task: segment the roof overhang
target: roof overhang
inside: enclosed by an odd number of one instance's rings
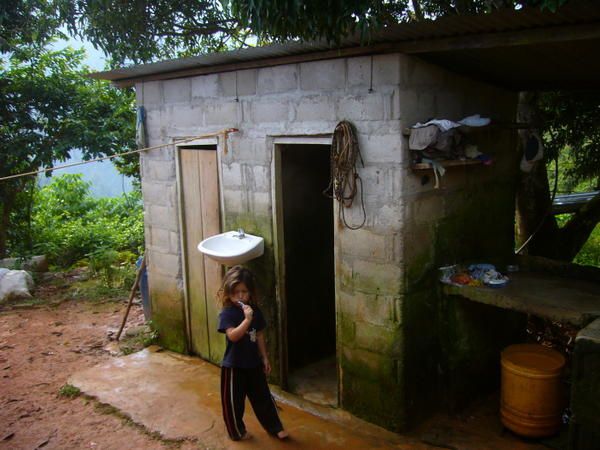
[[[347,38],[336,46],[323,42],[294,42],[172,60],[91,74],[96,78],[107,79],[119,86],[131,86],[137,82],[170,79],[310,61],[395,52],[413,55],[456,72],[514,90],[589,89],[600,89],[600,2],[572,1],[554,13],[531,8],[519,10],[502,10],[488,15],[447,17],[436,20],[402,24],[382,30],[372,37],[368,45],[364,45],[358,37]]]

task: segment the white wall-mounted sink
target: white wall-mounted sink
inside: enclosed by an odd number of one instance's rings
[[[228,266],[240,264],[263,255],[264,251],[264,239],[261,237],[245,233],[242,230],[238,231],[231,231],[212,236],[202,241],[198,245],[198,250],[210,258]]]

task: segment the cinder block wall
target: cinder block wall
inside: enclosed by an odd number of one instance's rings
[[[150,146],[180,137],[203,134],[233,126],[240,131],[230,136],[227,155],[221,154],[225,229],[243,228],[266,238],[265,256],[250,263],[262,282],[265,310],[270,323],[268,340],[272,355],[277,355],[275,280],[272,219],[271,170],[273,136],[331,134],[339,120],[350,120],[356,127],[365,167],[358,170],[364,184],[367,223],[361,230],[351,231],[336,224],[335,235],[337,334],[342,408],[395,431],[407,427],[412,408],[420,402],[415,387],[429,389],[417,382],[420,370],[431,376],[430,358],[417,350],[433,348],[432,342],[419,336],[418,331],[428,335],[436,324],[427,320],[429,293],[422,281],[442,257],[435,253],[436,228],[449,213],[457,215],[465,209],[459,202],[442,199],[448,192],[477,191],[479,179],[492,180],[491,172],[475,172],[475,178],[457,173],[446,176],[443,191],[432,191],[431,184],[423,186],[410,171],[406,143],[401,132],[404,127],[439,114],[455,120],[473,112],[511,114],[512,95],[447,73],[410,57],[394,54],[303,63],[164,81],[147,82],[136,86],[138,102],[146,107]],[[165,347],[185,351],[182,270],[173,149],[163,149],[142,155],[142,181],[146,218],[146,237],[153,316]],[[346,214],[350,222],[357,223],[363,218],[356,207]],[[494,143],[496,151],[505,150],[508,140]]]
[[[600,318],[596,320],[580,331],[576,337],[575,350],[573,356],[573,365],[571,395],[571,404],[572,416],[569,428],[569,448],[575,450],[592,450],[597,448],[600,440]]]
[[[405,384],[405,425],[409,426],[433,410],[445,406],[451,409],[464,403],[468,395],[478,395],[477,383],[493,383],[497,376],[495,369],[499,363],[499,346],[514,339],[523,323],[508,312],[496,308],[486,311],[469,302],[453,301],[442,297],[438,268],[448,264],[485,262],[497,264],[501,270],[512,255],[514,247],[514,191],[518,165],[517,135],[506,124],[514,122],[517,102],[516,94],[450,73],[434,66],[423,64],[407,57],[402,59],[401,123],[406,126],[434,117],[455,120],[477,113],[490,118],[498,125],[471,131],[467,136],[468,141],[477,145],[480,151],[494,157],[492,166],[469,166],[449,167],[440,181],[440,187],[435,190],[433,171],[412,171],[405,159],[401,188],[403,227],[402,251],[404,274],[402,285],[402,314],[404,349],[402,373]],[[476,366],[493,371],[482,378],[467,377],[465,371]],[[402,142],[404,154],[408,153],[408,138]]]

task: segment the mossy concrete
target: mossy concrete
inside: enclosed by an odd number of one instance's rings
[[[158,333],[158,343],[163,347],[170,350],[182,353],[188,353],[189,349],[187,343],[185,314],[184,309],[184,300],[183,293],[178,290],[175,280],[171,279],[165,279],[158,275],[149,278],[152,310],[152,315],[153,327]]]
[[[159,302],[153,303],[153,325],[158,334],[158,343],[163,347],[169,350],[181,353],[188,353],[187,341],[185,331],[186,327],[182,312],[178,309],[183,306],[178,305],[174,308],[165,308],[163,303]]]
[[[571,407],[573,415],[570,425],[569,436],[569,444],[571,449],[578,450],[596,450],[600,441],[600,319],[597,319],[578,333],[576,340],[575,349],[572,361],[572,374]]]
[[[522,315],[507,312],[497,308],[474,306],[465,301],[458,304],[449,302],[444,298],[439,281],[438,267],[456,263],[483,262],[503,265],[512,257],[514,234],[514,189],[509,186],[514,173],[504,178],[475,176],[452,180],[456,186],[446,191],[432,191],[416,196],[412,210],[418,210],[419,201],[435,205],[435,211],[427,217],[409,217],[405,232],[406,240],[404,256],[404,288],[401,310],[404,338],[404,351],[401,367],[405,402],[401,406],[405,411],[406,427],[410,428],[434,411],[456,409],[498,382],[497,374],[490,375],[498,366],[501,346],[520,339],[525,329]]]
[[[341,404],[343,408],[360,417],[383,426],[391,430],[399,431],[405,428],[405,412],[403,408],[403,398],[401,361],[404,350],[404,338],[399,316],[402,285],[401,271],[397,266],[369,261],[347,259],[346,263],[338,264],[338,289],[337,336],[339,352]]]
[[[400,378],[400,360],[370,351],[343,347],[341,353],[341,384],[343,388],[342,407],[352,413],[362,418],[383,426],[388,429],[397,431],[405,428],[406,419],[404,415],[402,386]]]
[[[459,410],[477,397],[498,388],[500,380],[500,353],[506,346],[526,340],[527,315],[520,313],[470,301],[458,296],[445,297],[440,305],[441,352],[440,364],[441,382],[441,398],[446,406],[451,411]]]
[[[160,438],[178,442],[168,447],[178,447],[179,443],[185,448],[235,449],[246,448],[273,450],[285,448],[318,450],[381,449],[387,448],[410,450],[430,447],[419,442],[419,438],[396,435],[336,409],[304,404],[276,389],[271,389],[275,399],[281,407],[279,414],[284,425],[292,438],[284,443],[266,433],[252,412],[248,409],[243,419],[252,438],[243,442],[234,442],[228,438],[223,420],[219,389],[219,368],[202,360],[165,351],[157,352],[158,348],[151,347],[138,353],[120,358],[113,358],[96,367],[86,369],[73,375],[69,381],[86,395],[92,397],[118,411],[122,415]],[[378,393],[377,386],[364,394]]]

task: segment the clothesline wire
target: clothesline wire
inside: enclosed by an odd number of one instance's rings
[[[531,234],[517,250],[515,250],[514,254],[517,255],[524,249],[543,226],[547,218],[551,213],[553,208],[553,204],[556,196],[558,184],[558,154],[555,158],[554,177],[554,185],[549,207],[543,215],[534,231]]]
[[[213,137],[222,135],[226,138],[230,132],[239,131],[234,128],[229,128],[217,132],[195,136],[169,143],[148,147],[96,158],[90,160],[73,163],[68,164],[56,167],[52,167],[3,177],[0,178],[1,181],[18,178],[32,175],[36,175],[62,169],[105,160],[119,157],[131,154],[139,153],[188,142],[203,138]]]

